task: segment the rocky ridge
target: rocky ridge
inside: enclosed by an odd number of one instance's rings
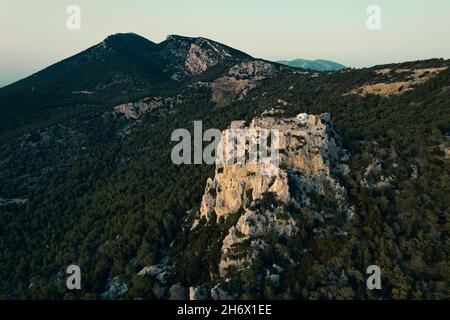
[[[251,57],[239,51],[227,46],[211,40],[202,37],[194,38],[175,35],[169,35],[166,40],[159,45],[160,49],[156,55],[158,59],[164,67],[164,72],[168,74],[173,80],[184,80],[190,77],[198,75],[212,67],[228,59],[251,58]]]
[[[183,102],[181,94],[174,97],[155,97],[143,99],[136,102],[132,102],[118,105],[114,107],[114,113],[123,115],[127,119],[139,119],[143,115],[149,113],[159,112],[173,109],[177,105]]]
[[[233,298],[227,293],[225,288],[249,268],[255,268],[254,263],[260,256],[270,254],[278,257],[261,271],[262,276],[277,285],[284,269],[297,266],[302,254],[309,250],[302,246],[302,237],[305,233],[303,220],[311,220],[310,234],[338,237],[346,236],[345,227],[355,214],[347,199],[347,191],[339,180],[349,174],[348,160],[350,155],[340,144],[340,137],[333,129],[329,114],[314,115],[300,114],[294,118],[259,117],[254,119],[247,127],[244,121],[231,122],[230,128],[249,130],[278,130],[279,167],[270,163],[241,163],[231,164],[217,163],[214,178],[208,179],[198,214],[189,232],[199,232],[208,225],[226,226],[223,239],[212,239],[212,243],[220,242],[218,265],[213,267],[218,269],[218,274],[211,273],[212,285],[207,286],[206,294],[204,285],[190,288],[190,297],[195,299],[214,296]],[[224,131],[220,144],[225,144],[225,131]]]

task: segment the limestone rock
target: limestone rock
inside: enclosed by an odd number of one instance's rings
[[[286,68],[280,65],[261,60],[252,60],[238,63],[230,68],[227,74],[215,80],[209,85],[212,91],[212,100],[220,106],[225,106],[229,104],[234,100],[239,100],[244,98],[248,93],[251,90],[258,86],[259,81],[265,79],[273,77]]]
[[[347,192],[339,182],[337,175],[349,175],[349,167],[341,161],[348,161],[349,157],[346,151],[337,144],[338,135],[332,128],[329,114],[317,115],[301,114],[294,118],[281,118],[265,117],[255,118],[247,127],[244,121],[231,122],[230,128],[258,133],[252,138],[262,139],[259,133],[263,130],[276,130],[278,134],[277,142],[270,151],[279,156],[277,166],[270,162],[242,160],[240,156],[249,154],[250,144],[245,140],[244,146],[245,152],[233,149],[226,155],[240,160],[230,163],[228,157],[216,162],[216,170],[214,178],[207,181],[198,218],[191,229],[198,227],[201,217],[212,223],[227,219],[232,215],[240,215],[236,223],[230,227],[223,241],[220,253],[219,272],[221,277],[226,277],[233,271],[240,270],[250,265],[260,252],[274,249],[265,239],[270,235],[276,238],[293,238],[299,231],[296,221],[286,208],[290,206],[297,209],[306,209],[312,212],[312,216],[322,227],[315,228],[315,234],[330,234],[342,236],[346,234],[343,230],[326,226],[327,219],[331,218],[340,213],[344,215],[355,213],[348,210]],[[334,205],[329,211],[319,212],[317,198],[326,198]],[[225,150],[228,141],[227,131],[223,131],[218,150]],[[295,264],[286,251],[285,258]]]
[[[255,118],[248,127],[244,127],[242,122],[232,123],[231,128],[239,128],[256,131],[276,129],[280,132],[279,143],[280,167],[287,169],[264,170],[270,168],[270,164],[262,163],[248,163],[231,165],[217,164],[214,180],[208,179],[201,205],[201,216],[209,219],[211,213],[215,212],[217,218],[228,215],[249,207],[253,200],[261,198],[264,193],[273,192],[281,202],[287,203],[291,198],[289,191],[289,182],[292,172],[299,173],[295,178],[298,185],[304,189],[305,198],[301,202],[308,202],[306,194],[311,191],[320,189],[325,181],[329,182],[335,188],[340,189],[340,185],[331,177],[331,165],[339,161],[339,150],[327,124],[330,120],[327,114],[319,116],[301,114],[295,118],[280,119],[272,118]],[[226,138],[224,133],[220,144],[226,145]],[[338,190],[337,197],[343,197],[344,190]],[[348,175],[348,165],[342,172]]]
[[[140,276],[149,276],[154,277],[162,283],[166,283],[167,279],[173,274],[173,267],[165,264],[157,264],[159,265],[154,265],[145,267],[137,274]]]
[[[204,288],[200,286],[198,287],[190,287],[189,290],[189,299],[192,300],[204,300],[206,297],[206,292]]]
[[[127,103],[118,105],[114,108],[114,113],[123,115],[126,118],[135,120],[141,118],[141,116],[147,113],[161,112],[161,109],[168,110],[172,109],[176,105],[181,103],[183,98],[179,95],[175,97],[158,97],[148,98],[134,102]]]
[[[378,83],[368,83],[360,87],[351,90],[345,95],[360,95],[364,97],[368,95],[375,95],[387,97],[404,94],[404,93],[412,90],[417,86],[430,80],[442,72],[448,69],[448,67],[441,67],[437,68],[404,69],[393,70],[388,68],[376,70],[377,75],[383,76],[383,81]],[[396,80],[399,75],[404,75],[404,80],[402,81]],[[386,82],[384,79],[386,78],[390,80]]]

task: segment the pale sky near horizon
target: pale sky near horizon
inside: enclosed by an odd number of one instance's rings
[[[256,57],[272,60],[303,58],[308,59],[329,59],[351,67],[364,67],[387,63],[433,58],[450,58],[450,0],[281,0],[91,0],[0,0],[0,87],[16,81],[102,41],[108,35],[121,32],[135,32],[155,42],[161,42],[170,34],[206,37],[236,48]],[[81,30],[68,30],[66,26],[67,17],[66,8],[73,3],[81,8]],[[368,5],[378,5],[381,9],[381,30],[368,30],[366,26],[368,16],[366,12]]]

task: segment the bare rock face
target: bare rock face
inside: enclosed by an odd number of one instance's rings
[[[219,285],[217,285],[211,289],[211,298],[214,300],[232,300],[234,299],[233,295],[232,295],[229,293],[220,288]]]
[[[257,87],[259,81],[265,79],[273,77],[286,68],[280,65],[261,60],[252,60],[238,63],[230,68],[227,74],[217,79],[210,84],[212,91],[212,100],[220,106],[226,106],[236,99],[238,100],[242,99],[247,95],[249,91]]]
[[[276,239],[296,237],[299,228],[292,214],[300,210],[309,210],[317,220],[324,224],[323,228],[317,228],[317,232],[331,232],[326,225],[326,219],[348,211],[346,190],[339,182],[338,177],[347,175],[349,171],[348,166],[343,162],[348,159],[347,153],[337,143],[338,136],[331,126],[329,114],[315,115],[301,114],[294,118],[283,118],[263,117],[254,119],[247,127],[243,121],[233,122],[230,127],[251,132],[259,132],[263,130],[275,130],[279,133],[276,147],[279,160],[278,166],[266,162],[256,163],[249,162],[230,164],[218,161],[214,178],[208,180],[202,200],[199,217],[194,223],[192,229],[196,228],[202,218],[212,223],[227,219],[234,215],[240,215],[236,223],[230,227],[223,241],[220,253],[219,272],[221,277],[227,277],[230,272],[242,269],[250,265],[261,251],[275,249],[266,240],[268,236]],[[332,206],[328,211],[319,208],[317,201],[318,198],[327,199]],[[224,132],[218,149],[224,148],[226,142],[226,130]],[[285,259],[290,260],[290,256],[286,252]]]
[[[105,300],[116,300],[121,299],[128,289],[127,284],[122,281],[117,277],[116,277],[112,279],[108,279],[108,281],[106,287],[106,291],[101,294],[100,297]]]
[[[231,55],[227,50],[220,46],[215,45],[214,43],[209,40],[203,38],[199,38],[196,42],[192,44],[187,54],[186,60],[185,64],[187,69],[192,75],[196,75],[201,73],[205,71],[209,68],[215,65],[220,61],[231,56]]]
[[[161,45],[163,49],[157,58],[166,66],[164,71],[172,76],[170,77],[175,80],[182,80],[197,75],[222,62],[230,58],[250,58],[249,56],[239,51],[214,41],[202,37],[196,38],[185,37],[174,35],[170,35]]]
[[[247,79],[236,79],[235,77],[227,76],[218,78],[209,85],[212,91],[212,100],[219,106],[223,107],[228,105],[234,101],[232,100],[241,100],[247,95],[250,90],[254,89],[257,85],[257,80]]]
[[[189,300],[204,300],[207,296],[207,294],[204,288],[200,287],[190,287],[189,290]]]
[[[187,300],[188,296],[189,297],[187,289],[179,283],[172,285],[169,290],[170,295],[169,300]]]
[[[279,70],[288,69],[280,65],[274,64],[274,63],[262,60],[254,60],[250,61],[242,62],[230,68],[229,73],[230,76],[238,77],[243,78],[249,78],[253,80],[259,80],[272,77],[278,74]]]
[[[422,84],[430,80],[435,77],[440,73],[448,69],[448,67],[440,67],[438,68],[403,69],[390,69],[388,68],[376,70],[376,74],[383,77],[383,81],[376,83],[368,83],[360,87],[352,89],[352,90],[346,94],[353,95],[359,95],[364,97],[370,95],[375,95],[387,97],[404,94],[404,93],[412,90],[417,86]],[[395,79],[401,74],[404,78],[401,82]]]
[[[139,119],[143,115],[149,113],[159,112],[163,109],[168,110],[172,109],[175,105],[179,104],[183,101],[181,95],[177,95],[176,97],[158,97],[148,98],[134,102],[127,103],[118,105],[114,108],[114,113],[123,115],[126,119]]]

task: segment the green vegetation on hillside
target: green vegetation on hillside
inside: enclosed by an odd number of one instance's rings
[[[72,114],[71,107],[60,113],[52,109],[51,122],[46,122],[46,108],[28,118],[24,115],[26,102],[37,103],[33,96],[24,97],[24,106],[6,114],[5,123],[28,124],[19,135],[8,136],[13,128],[2,127],[2,142],[0,150],[0,197],[7,199],[22,198],[29,200],[24,204],[9,204],[0,208],[0,298],[65,299],[81,298],[85,299],[98,298],[105,291],[108,279],[117,277],[130,286],[126,298],[156,298],[161,287],[155,279],[135,275],[145,266],[155,264],[168,255],[175,261],[188,244],[196,254],[183,256],[183,271],[175,280],[186,284],[206,281],[209,273],[207,267],[217,261],[217,248],[209,240],[222,237],[220,226],[209,226],[197,238],[185,239],[182,229],[192,209],[198,208],[207,178],[213,175],[212,166],[175,166],[170,159],[172,131],[177,128],[193,129],[193,121],[202,119],[204,128],[226,128],[232,120],[251,119],[282,99],[288,102],[284,116],[295,115],[301,112],[314,113],[330,112],[335,126],[343,136],[345,145],[351,154],[351,178],[345,182],[357,214],[348,236],[338,241],[304,233],[302,240],[309,242],[314,249],[303,256],[298,267],[285,271],[278,289],[267,283],[258,291],[252,287],[239,293],[241,298],[438,299],[450,298],[450,249],[448,211],[450,200],[450,161],[443,149],[449,147],[450,119],[450,73],[448,69],[431,80],[404,94],[391,97],[345,95],[348,91],[376,77],[374,68],[321,74],[316,78],[300,74],[285,75],[265,81],[246,98],[222,109],[214,105],[207,89],[180,88],[160,90],[157,95],[183,94],[184,102],[161,116],[146,115],[138,122],[109,114],[116,101],[135,100],[133,95],[106,96],[102,102],[90,101],[96,107]],[[70,293],[65,287],[65,268],[72,263],[81,266],[83,291]],[[365,286],[365,268],[376,263],[383,269],[383,290],[368,291]],[[360,181],[364,178],[375,184],[381,176],[392,177],[390,185],[379,188],[362,188]],[[449,65],[447,61],[434,60],[401,66],[413,67]],[[376,160],[382,171],[365,176],[366,170]],[[258,268],[249,271],[246,279],[256,279]],[[274,257],[260,257],[262,265]],[[125,128],[132,128],[131,134],[123,135]],[[47,105],[56,98],[48,95]]]

